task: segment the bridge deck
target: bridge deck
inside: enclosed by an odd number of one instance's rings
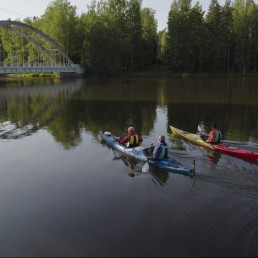
[[[11,67],[0,67],[0,74],[10,74],[29,73],[51,73],[55,72],[68,73],[77,73],[77,71],[75,67],[65,67],[61,66],[49,67],[44,66],[32,67],[27,67],[13,66]]]

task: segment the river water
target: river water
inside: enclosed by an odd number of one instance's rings
[[[135,78],[104,81],[85,79],[38,79],[0,78],[0,221],[0,256],[35,256],[42,256],[141,257],[145,256],[180,257],[213,257],[218,256],[229,257],[258,256],[258,167],[256,163],[203,149],[172,135],[169,125],[191,132],[196,132],[198,123],[207,133],[213,120],[219,124],[224,142],[243,148],[258,152],[258,78],[240,78],[220,78],[140,78]],[[196,161],[196,178],[152,168],[148,174],[141,174],[143,163],[126,157],[114,151],[99,139],[98,130],[106,130],[121,136],[125,135],[127,127],[132,125],[142,134],[146,146],[156,142],[158,135],[165,134],[169,148],[169,155],[189,167]]]

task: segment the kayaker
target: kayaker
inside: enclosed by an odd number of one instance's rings
[[[158,160],[168,158],[168,147],[166,142],[165,141],[165,137],[164,135],[160,135],[158,138],[158,140],[157,144],[154,149],[153,152],[152,156],[151,156],[146,160]]]
[[[139,145],[143,140],[143,139],[140,134],[136,133],[135,129],[133,128],[135,127],[129,127],[128,129],[128,133],[126,137],[125,138],[121,140],[120,138],[116,138],[115,140],[121,144],[125,145],[127,147],[135,147]]]
[[[212,129],[209,134],[208,136],[208,140],[207,138],[206,142],[212,144],[216,144],[220,143],[221,137],[222,136],[220,131],[217,126],[217,123],[213,123],[212,125]]]

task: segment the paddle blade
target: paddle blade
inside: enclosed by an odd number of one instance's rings
[[[149,170],[149,165],[147,161],[142,168],[142,173],[147,173]]]
[[[202,130],[200,125],[198,125],[198,132],[202,133]]]

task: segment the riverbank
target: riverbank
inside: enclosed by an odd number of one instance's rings
[[[172,78],[215,78],[238,77],[258,77],[258,73],[237,73],[235,72],[219,74],[211,73],[175,73],[163,68],[152,68],[148,70],[133,72],[126,72],[115,74],[104,74],[100,72],[94,71],[89,71],[84,73],[80,75],[80,77],[87,78],[109,79],[114,78],[140,78],[144,77],[153,78],[161,77]],[[71,77],[75,76],[63,76],[59,73],[29,73],[27,74],[10,74],[0,75],[0,77],[20,77],[24,78],[41,77],[60,78]]]

